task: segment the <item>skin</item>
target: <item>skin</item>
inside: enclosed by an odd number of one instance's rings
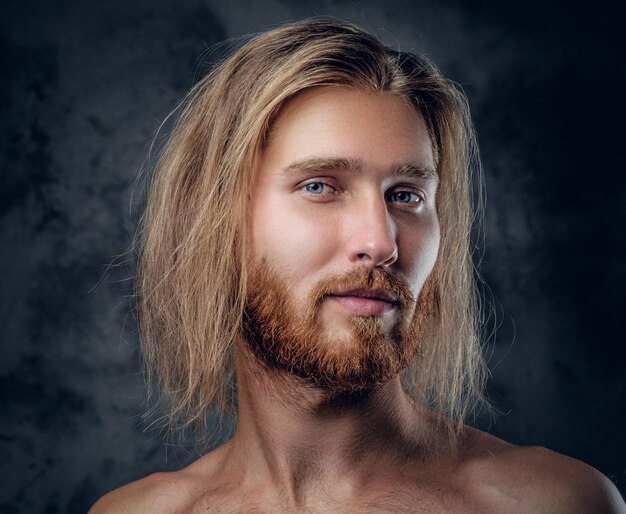
[[[521,512],[580,513],[626,512],[626,507],[612,483],[599,472],[582,463],[541,448],[520,448],[469,427],[464,431],[458,453],[452,452],[437,428],[433,414],[413,404],[401,388],[398,376],[360,397],[333,398],[327,391],[286,373],[275,373],[257,361],[242,343],[237,354],[239,385],[239,421],[237,433],[230,441],[179,472],[155,474],[117,490],[102,498],[90,511],[95,514],[109,512],[475,512]],[[436,199],[437,177],[410,178],[394,176],[392,170],[399,164],[412,163],[424,168],[434,168],[431,146],[421,115],[392,93],[371,93],[345,88],[317,88],[297,95],[284,108],[275,123],[268,144],[259,157],[252,190],[250,228],[253,258],[265,258],[286,278],[295,311],[303,314],[310,292],[321,279],[359,267],[386,267],[405,280],[414,296],[419,293],[435,263],[439,242]],[[349,319],[354,314],[335,298],[326,298],[320,306],[319,330],[345,345],[351,345]],[[340,157],[360,160],[362,168],[284,173],[289,165],[310,157]],[[385,319],[381,330],[390,330],[398,313],[391,307],[378,314]],[[377,304],[360,304],[356,308],[375,310]],[[439,447],[436,457],[429,449]]]

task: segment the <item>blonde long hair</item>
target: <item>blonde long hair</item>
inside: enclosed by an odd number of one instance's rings
[[[136,287],[137,308],[148,382],[157,386],[165,403],[166,417],[174,427],[202,426],[210,412],[235,414],[235,390],[234,347],[240,334],[247,289],[247,244],[246,225],[247,202],[254,161],[280,108],[289,98],[310,87],[345,85],[368,91],[391,91],[403,97],[422,113],[431,136],[440,181],[437,198],[442,243],[435,266],[437,307],[414,365],[402,375],[404,387],[413,398],[456,422],[457,427],[482,399],[486,371],[477,334],[479,312],[470,247],[472,220],[471,170],[478,164],[474,133],[465,96],[424,57],[391,49],[355,25],[340,21],[319,19],[286,25],[253,37],[192,88],[182,105],[181,113],[157,165],[139,235],[139,260]]]

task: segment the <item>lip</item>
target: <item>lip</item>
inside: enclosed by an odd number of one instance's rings
[[[329,296],[332,300],[341,306],[349,315],[370,317],[373,316],[381,316],[395,308],[398,302],[388,293],[379,289],[356,289],[329,294]]]
[[[333,293],[329,296],[344,297],[348,296],[369,299],[378,300],[389,303],[397,303],[397,299],[390,294],[386,291],[382,289],[372,289],[360,288]]]

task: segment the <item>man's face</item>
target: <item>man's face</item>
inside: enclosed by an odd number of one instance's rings
[[[334,392],[357,391],[385,382],[409,364],[417,352],[420,329],[432,309],[434,280],[426,281],[434,267],[439,245],[439,229],[435,201],[437,183],[430,140],[422,115],[393,93],[370,93],[346,87],[323,87],[302,92],[284,106],[273,125],[266,145],[258,158],[253,182],[249,215],[251,253],[245,336],[255,355],[271,367],[286,370]]]

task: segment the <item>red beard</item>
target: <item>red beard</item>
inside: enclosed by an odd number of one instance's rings
[[[382,268],[369,269],[361,267],[343,275],[322,280],[314,289],[307,301],[306,313],[302,315],[295,310],[287,282],[263,259],[251,265],[249,287],[243,323],[244,338],[255,356],[272,369],[282,370],[302,378],[334,395],[367,390],[386,383],[412,362],[419,348],[419,339],[426,321],[433,314],[435,291],[432,280],[427,280],[417,300],[413,298],[405,280]],[[389,292],[398,300],[396,321],[390,330],[385,331],[381,317],[349,316],[350,337],[348,341],[324,334],[319,321],[319,310],[324,299],[332,292],[350,290],[359,288],[380,288]]]

